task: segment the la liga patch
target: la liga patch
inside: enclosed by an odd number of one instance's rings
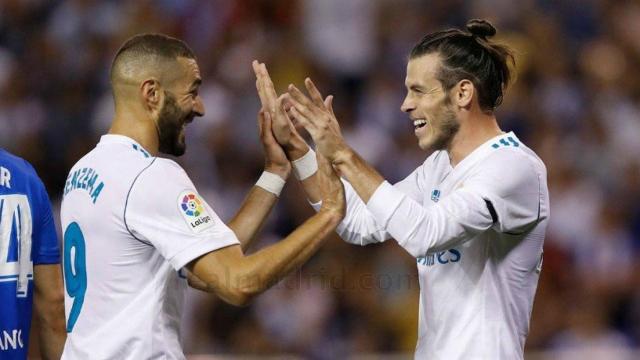
[[[178,205],[179,211],[187,223],[189,228],[196,233],[200,233],[214,225],[214,221],[206,209],[204,202],[194,191],[186,190],[181,193],[178,198]]]

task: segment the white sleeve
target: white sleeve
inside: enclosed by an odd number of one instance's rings
[[[500,156],[495,158],[457,189],[433,206],[426,208],[386,182],[379,187],[366,205],[376,220],[380,224],[415,258],[434,252],[445,250],[467,241],[477,234],[495,226],[498,231],[505,232],[521,231],[538,220],[538,211],[540,202],[539,179],[529,160],[522,159],[511,156]]]
[[[370,244],[383,242],[387,240],[391,237],[382,225],[376,221],[376,219],[366,206],[350,183],[342,179],[345,190],[345,195],[347,208],[345,217],[336,230],[336,231],[345,242],[362,246]],[[406,178],[393,186],[416,201],[421,201],[421,195],[419,184],[419,174],[424,170],[422,165]],[[318,212],[322,202],[310,204]]]
[[[490,210],[494,212],[496,219],[494,227],[497,231],[504,233],[518,234],[524,232],[539,220],[543,198],[543,187],[546,177],[546,172],[544,165],[522,153],[507,149],[503,149],[491,157],[491,161],[486,163],[481,172],[463,185],[466,189],[480,195],[490,206]]]
[[[155,247],[166,260],[177,270],[199,256],[218,249],[239,243],[233,231],[224,224],[218,216],[196,191],[195,187],[181,167],[173,161],[162,159],[155,159],[151,165],[141,172],[132,185],[125,207],[124,219],[129,232],[136,238]]]

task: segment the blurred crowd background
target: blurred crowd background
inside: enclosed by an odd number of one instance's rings
[[[526,351],[579,351],[594,358],[615,359],[623,349],[640,346],[640,75],[640,4],[636,1],[572,0],[433,0],[237,0],[147,0],[143,1],[89,0],[1,0],[0,5],[0,146],[31,161],[46,185],[57,212],[67,172],[80,157],[91,150],[110,125],[113,109],[107,73],[114,54],[127,37],[140,32],[160,32],[184,39],[196,52],[204,80],[201,90],[207,113],[188,127],[187,154],[179,159],[203,196],[223,219],[230,219],[262,170],[263,161],[255,119],[259,106],[251,60],[265,61],[280,92],[290,83],[300,84],[309,75],[324,93],[335,95],[334,106],[346,140],[391,182],[400,181],[429,155],[419,150],[410,121],[399,109],[404,95],[405,66],[409,50],[425,33],[452,26],[461,27],[471,18],[487,18],[498,28],[497,40],[512,46],[517,51],[517,78],[496,115],[504,131],[512,130],[542,157],[548,168],[552,215],[545,244],[545,256]],[[361,353],[411,353],[416,343],[418,291],[416,262],[393,241],[365,248],[348,245],[334,236],[311,262],[245,308],[232,308],[210,295],[190,291],[183,321],[184,350],[192,354],[289,354],[318,359],[337,359]],[[289,182],[255,249],[278,240],[304,221],[312,212],[295,180]]]

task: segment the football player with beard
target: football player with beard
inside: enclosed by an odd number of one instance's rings
[[[194,54],[181,40],[158,34],[143,34],[129,39],[116,54],[110,71],[115,104],[115,115],[109,133],[103,136],[97,146],[74,165],[66,181],[61,211],[64,240],[63,253],[65,288],[65,305],[68,335],[62,359],[185,359],[179,340],[179,323],[183,298],[187,284],[202,290],[214,293],[231,304],[243,305],[303,263],[315,252],[343,218],[345,205],[343,185],[327,161],[320,157],[319,188],[323,202],[322,209],[283,240],[250,255],[244,255],[243,251],[254,238],[277,199],[291,168],[286,156],[273,137],[270,114],[261,112],[259,116],[260,136],[265,154],[265,171],[250,192],[235,216],[226,225],[199,194],[184,170],[174,161],[157,156],[162,153],[177,156],[186,153],[185,126],[206,112],[198,91],[202,80]]]
[[[309,132],[321,154],[326,157],[345,179],[347,214],[337,231],[345,241],[358,245],[377,243],[393,238],[416,259],[421,288],[418,341],[415,354],[416,359],[522,359],[535,294],[542,263],[542,248],[549,216],[549,203],[546,169],[541,159],[513,133],[501,131],[495,113],[512,76],[508,63],[513,58],[509,49],[490,40],[497,30],[485,20],[471,20],[465,30],[451,29],[428,34],[414,46],[409,56],[405,85],[408,92],[400,109],[409,115],[420,149],[431,153],[419,167],[399,183],[392,185],[346,143],[331,105],[332,97],[323,98],[309,78],[305,80],[308,96],[291,84],[286,94],[277,98],[264,64],[254,65],[263,106],[271,112],[276,139],[283,146],[297,173],[303,173],[302,184],[315,208],[320,209],[321,201],[313,173],[315,169],[314,154],[295,130],[286,112]]]

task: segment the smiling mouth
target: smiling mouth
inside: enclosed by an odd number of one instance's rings
[[[184,126],[182,127],[186,127],[186,125],[191,124],[189,123],[193,122],[194,118],[193,117],[189,117],[184,120],[182,125]]]
[[[427,123],[428,122],[424,119],[416,119],[412,121],[415,128],[416,129],[418,129],[424,127]]]

